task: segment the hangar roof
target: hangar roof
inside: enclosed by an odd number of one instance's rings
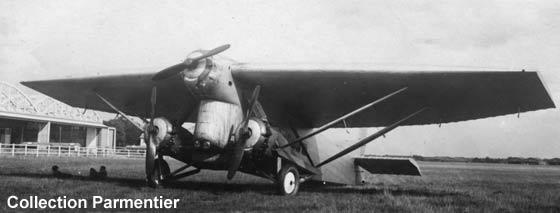
[[[49,121],[59,123],[79,125],[105,127],[102,123],[102,117],[95,111],[72,107],[42,94],[26,94],[16,87],[8,83],[0,81],[0,117],[24,120],[43,121]]]

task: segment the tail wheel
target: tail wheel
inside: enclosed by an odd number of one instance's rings
[[[280,171],[278,175],[278,180],[277,182],[278,186],[278,190],[281,195],[288,195],[286,196],[294,195],[296,194],[299,188],[300,181],[299,173],[296,167],[290,164],[285,164]]]
[[[153,178],[151,181],[151,185],[153,185],[153,187],[156,187],[164,185],[169,177],[171,173],[170,168],[168,164],[165,160],[158,158],[156,159],[155,160],[155,167],[154,172],[152,176]]]

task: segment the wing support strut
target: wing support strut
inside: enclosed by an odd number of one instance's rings
[[[316,167],[320,167],[347,154],[353,151],[383,135],[399,126],[402,123],[408,120],[423,111],[428,108],[423,108],[419,110],[398,121],[367,137],[363,139],[351,146],[340,152],[336,154],[324,161],[316,165]]]
[[[140,125],[135,122],[127,115],[121,111],[112,104],[106,99],[99,94],[97,93],[94,94],[98,97],[111,108],[127,120],[141,131],[145,131],[144,130],[143,126]]]
[[[383,97],[363,106],[351,112],[320,127],[315,131],[297,139],[285,145],[278,147],[280,148],[284,148],[292,145],[298,143],[303,142],[303,140],[307,139],[328,129],[337,124],[338,122],[343,121],[349,117],[350,117],[375,105],[393,96],[406,90],[407,86],[398,90]]]

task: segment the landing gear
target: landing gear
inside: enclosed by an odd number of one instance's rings
[[[160,158],[156,158],[154,163],[155,168],[151,176],[147,180],[150,187],[156,188],[166,184],[167,180],[170,176],[171,172],[168,163],[164,160]]]
[[[278,174],[277,179],[277,185],[279,194],[288,196],[296,194],[299,188],[300,181],[299,173],[296,167],[291,164],[286,164],[282,166],[282,168]]]

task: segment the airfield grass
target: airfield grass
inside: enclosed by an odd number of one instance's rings
[[[168,187],[155,189],[145,187],[144,178],[144,165],[142,159],[111,159],[51,157],[0,157],[0,212],[9,211],[6,201],[9,195],[15,195],[21,198],[36,196],[43,198],[54,198],[65,195],[69,198],[87,198],[91,202],[91,196],[98,195],[107,198],[152,198],[159,195],[169,198],[181,199],[177,211],[192,212],[240,211],[245,212],[372,212],[505,212],[560,212],[560,166],[538,166],[495,164],[419,162],[423,173],[422,177],[367,175],[368,184],[361,186],[320,186],[303,184],[298,195],[287,197],[276,195],[274,185],[267,180],[239,173],[233,180],[228,181],[224,172],[205,171],[177,182]],[[109,177],[104,180],[92,180],[87,177],[90,167],[98,168],[102,165],[106,165]],[[53,177],[50,170],[52,165],[58,165],[62,172],[73,174],[72,178],[62,179]],[[178,168],[182,164],[171,160],[171,168]],[[96,211],[104,209],[85,209]],[[138,211],[133,208],[126,211]]]

